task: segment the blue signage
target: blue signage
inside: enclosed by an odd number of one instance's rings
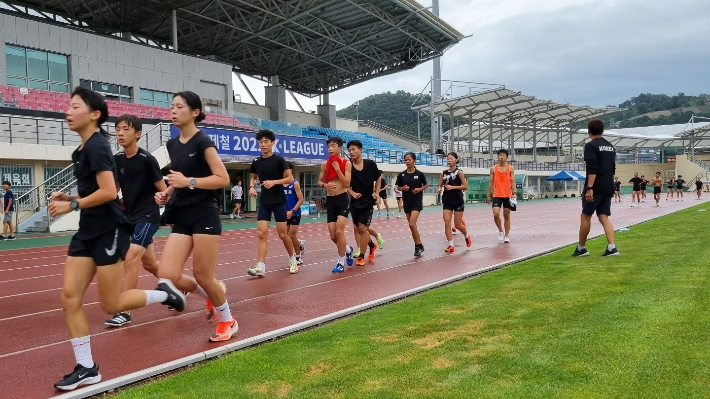
[[[201,128],[214,142],[223,161],[243,161],[250,160],[262,154],[255,133],[234,130],[210,128]],[[282,156],[287,159],[309,163],[316,163],[328,159],[327,145],[325,140],[293,136],[276,135],[276,141],[273,149],[274,153]],[[170,125],[171,138],[179,136],[180,132],[176,126]]]

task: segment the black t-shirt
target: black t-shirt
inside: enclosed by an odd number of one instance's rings
[[[402,191],[402,196],[404,204],[421,204],[423,201],[423,190],[417,194],[414,194],[412,190],[416,188],[420,188],[427,185],[426,177],[422,172],[417,169],[412,173],[408,173],[406,170],[397,175],[396,184],[400,189],[404,186],[409,186],[409,191]]]
[[[642,180],[640,184],[641,191],[642,190],[646,190],[648,182],[647,180],[643,179]]]
[[[463,190],[448,190],[444,188],[442,194],[442,204],[449,205],[460,205],[464,203]],[[447,169],[442,172],[443,181],[443,185],[459,186],[463,184],[459,176],[460,169],[456,168],[454,171],[450,171]]]
[[[82,149],[77,148],[72,154],[72,161],[74,165],[74,173],[77,180],[77,191],[80,197],[85,198],[100,189],[96,177],[97,172],[110,171],[116,178],[116,166],[111,148],[106,138],[100,133],[94,133],[84,144]],[[117,228],[119,224],[128,223],[127,219],[121,210],[118,198],[95,207],[82,209],[80,214],[79,229],[76,235],[81,239],[88,239],[93,238]]]
[[[678,189],[682,189],[685,182],[683,179],[677,179],[675,182],[677,186]]]
[[[261,193],[260,204],[267,205],[272,205],[286,203],[286,199],[282,185],[275,185],[269,189],[263,187],[263,182],[271,180],[280,180],[284,178],[284,172],[289,169],[287,163],[284,158],[273,153],[270,157],[266,158],[261,156],[253,160],[250,171],[256,174],[262,184]]]
[[[701,190],[703,186],[703,185],[702,181],[697,181],[695,182],[696,188],[697,190]]]
[[[633,184],[633,186],[632,190],[635,191],[640,191],[641,187],[642,179],[639,177],[635,177],[631,179],[628,182]]]
[[[376,204],[373,195],[375,182],[380,178],[381,174],[375,161],[364,158],[362,170],[357,170],[354,164],[352,166],[350,190],[363,195],[358,199],[353,198],[350,203],[352,209],[353,208],[362,209],[371,208]]]
[[[183,144],[179,140],[179,136],[169,140],[166,145],[171,161],[171,170],[180,172],[187,178],[193,177],[198,178],[211,176],[212,172],[205,158],[205,150],[211,147],[216,148],[215,144],[206,133],[198,131],[188,142]],[[196,206],[217,208],[217,196],[215,190],[203,189],[185,187],[183,188],[175,189],[169,203],[170,207],[179,207]]]
[[[614,187],[615,191],[620,191],[621,182],[619,181],[615,181],[614,183]]]
[[[595,181],[593,186],[594,194],[601,194],[610,195],[614,193],[614,180],[616,157],[616,152],[614,146],[605,139],[601,137],[593,140],[586,144],[584,148],[584,157],[586,165],[586,175],[585,186],[588,186],[589,175],[592,174],[596,175]]]
[[[143,222],[150,223],[160,223],[160,211],[154,197],[157,190],[155,183],[163,179],[157,160],[146,150],[139,148],[135,155],[129,159],[124,152],[114,155],[117,169],[117,180],[120,186],[124,203],[129,221],[134,224]]]

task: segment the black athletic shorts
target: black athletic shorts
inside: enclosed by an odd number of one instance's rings
[[[582,197],[582,213],[591,216],[596,212],[597,215],[604,215],[611,216],[611,200],[613,195],[601,194],[594,194],[592,203],[586,200],[586,196],[583,192]]]
[[[349,211],[349,196],[347,192],[345,192],[338,195],[332,196],[327,197],[326,208],[327,206],[327,223],[334,223],[338,221],[338,217],[343,217],[347,218]]]
[[[97,266],[104,266],[116,264],[121,260],[125,259],[130,243],[131,232],[126,228],[118,227],[118,228],[89,239],[81,239],[74,235],[70,243],[68,251],[68,256],[75,257],[88,257],[93,259]]]
[[[661,187],[654,187],[654,194],[660,194],[662,190],[661,191]]]
[[[492,199],[492,208],[499,208],[510,209],[511,211],[515,211],[517,207],[510,203],[510,198],[494,197]]]
[[[465,204],[455,205],[447,204],[443,204],[443,210],[448,210],[456,212],[463,212],[465,207]]]
[[[387,193],[385,192],[387,191],[383,191],[379,196],[381,199],[386,200],[388,197]]]
[[[370,226],[372,220],[373,212],[373,207],[365,208],[357,208],[351,207],[350,211],[352,218],[353,224],[357,226],[357,225],[362,224],[368,226]]]
[[[423,204],[422,201],[403,201],[403,209],[405,213],[410,213],[414,211],[421,212],[423,208]]]
[[[292,215],[292,217],[291,218],[286,220],[287,226],[292,226],[292,225],[296,226],[300,225],[301,218],[301,214],[297,214],[299,215]]]
[[[196,207],[182,208],[171,210],[173,227],[172,233],[190,236],[195,234],[216,235],[221,235],[222,229],[221,221],[219,217],[219,210],[215,207],[204,207],[194,206]]]
[[[274,220],[278,223],[285,222],[287,221],[287,212],[285,203],[279,203],[281,204],[266,205],[260,204],[258,208],[257,215],[257,221],[271,221],[273,213]]]

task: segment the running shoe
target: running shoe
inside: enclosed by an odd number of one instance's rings
[[[386,217],[388,219],[390,219],[390,214],[391,213],[387,212]]]
[[[379,249],[383,249],[385,244],[385,242],[381,234],[379,233],[378,233],[376,238],[377,244],[379,248]]]
[[[219,322],[214,333],[210,336],[209,340],[213,342],[217,342],[226,341],[230,339],[238,330],[238,325],[236,319],[232,316],[232,320],[228,322]]]
[[[503,241],[504,239],[504,231],[503,233],[502,231],[498,233],[498,241]]]
[[[72,373],[64,376],[63,379],[55,383],[54,388],[65,391],[71,391],[83,385],[89,385],[98,383],[101,381],[102,377],[99,371],[99,366],[94,362],[94,366],[90,368],[85,367],[79,364],[76,365]]]
[[[364,257],[358,257],[355,263],[356,266],[364,266],[366,265]],[[372,260],[372,258],[369,259]]]
[[[7,238],[6,236],[2,235],[0,235],[0,241],[6,240]]]
[[[173,307],[176,311],[180,312],[184,310],[186,304],[185,297],[182,292],[178,290],[170,280],[164,280],[157,285],[156,290],[166,292],[168,296],[167,300],[162,303]]]
[[[300,248],[301,258],[304,254],[305,250],[305,242],[306,240],[299,239]]]
[[[507,235],[504,239],[504,243],[509,243],[511,242],[509,237]]]
[[[606,257],[607,256],[618,256],[620,255],[619,251],[615,248],[614,247],[611,251],[607,248],[602,256]]]
[[[416,257],[420,257],[422,254],[422,250],[419,246],[415,246],[415,250],[414,255]]]
[[[453,246],[449,246],[443,250],[447,253],[453,253],[455,251],[455,247]]]
[[[259,265],[258,264],[254,267],[248,269],[248,275],[253,276],[258,276],[263,277],[265,274],[265,266]]]
[[[105,321],[105,325],[109,327],[120,327],[127,324],[131,324],[131,318],[130,314],[121,312],[116,314],[111,318]]]
[[[351,246],[347,246],[346,249],[346,262],[348,266],[352,266],[354,261],[353,256],[353,249]]]
[[[456,233],[457,229],[455,225],[453,226],[452,227],[452,233]]]
[[[378,211],[377,217],[379,218],[383,216],[381,215],[383,215],[381,211]]]
[[[209,323],[213,323],[217,321],[218,321],[219,317],[218,313],[214,307],[213,303],[210,299],[206,299],[206,316]],[[220,281],[219,282],[220,286],[222,287],[226,295],[227,288],[224,282]]]
[[[398,213],[397,218],[401,218],[401,214],[399,214]]]
[[[356,258],[360,257],[361,256],[361,252],[359,248],[354,254],[353,257]]]
[[[368,256],[368,260],[371,261],[374,259],[377,248],[377,246],[374,246],[370,248],[370,252]],[[364,256],[363,258],[362,257],[364,263]]]
[[[169,311],[174,311],[177,310],[173,307],[169,305],[167,307],[168,312]],[[189,292],[185,291],[181,291],[185,298],[189,295]]]
[[[230,219],[232,219],[232,221],[235,217],[235,215],[234,214],[230,214]]]
[[[587,249],[585,248],[581,249],[581,250],[577,247],[576,246],[575,250],[572,255],[574,257],[578,257],[589,256],[589,253]]]
[[[289,272],[290,274],[294,274],[298,273],[298,264],[296,259],[295,258],[293,259],[289,259]]]
[[[14,240],[17,238],[14,236],[8,236],[7,235],[6,240]]]
[[[471,239],[470,235],[469,235],[465,237],[466,246],[469,247],[471,247],[472,243],[472,239]]]
[[[342,264],[338,263],[332,270],[332,273],[340,273],[344,272],[344,267]]]
[[[297,265],[301,265],[303,264],[302,255],[296,257]]]

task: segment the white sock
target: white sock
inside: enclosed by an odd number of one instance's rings
[[[265,263],[261,262],[259,262],[258,261],[257,266],[263,268],[265,271]]]
[[[232,321],[232,317],[230,309],[227,300],[223,305],[216,307],[215,308],[218,313],[220,322],[230,322]]]
[[[209,297],[202,287],[198,284],[196,290],[192,292],[192,293],[197,295],[206,300],[210,298]]]
[[[344,256],[342,257],[338,257],[338,259],[337,263],[341,265],[345,265],[346,261],[345,263],[345,258]]]
[[[90,335],[71,339],[70,341],[73,347],[74,355],[75,353],[76,362],[84,367],[89,368],[94,366],[91,350],[90,343]]]
[[[454,242],[453,240],[449,240],[448,243],[449,246],[454,246]]]
[[[294,253],[294,255],[289,257],[289,261],[294,260],[296,260],[296,256]]]
[[[608,244],[607,246],[607,250],[611,251],[616,248],[615,245],[616,244],[611,243],[613,244]]]
[[[582,246],[578,244],[577,246],[577,250],[579,251],[583,251],[582,250],[586,249],[586,246]]]
[[[146,306],[151,304],[160,303],[167,301],[168,297],[168,293],[163,291],[155,290],[144,290],[146,297]]]

